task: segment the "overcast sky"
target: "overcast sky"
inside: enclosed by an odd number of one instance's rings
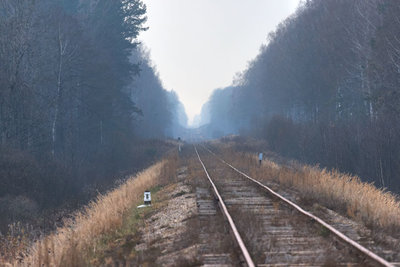
[[[176,91],[184,105],[190,120],[198,113],[214,89],[230,85],[236,73],[245,69],[248,62],[257,55],[261,44],[266,43],[267,34],[274,30],[278,24],[295,11],[300,0],[142,0],[147,6],[148,23],[149,30],[140,34],[140,39],[150,51],[153,62],[156,66],[165,89]]]

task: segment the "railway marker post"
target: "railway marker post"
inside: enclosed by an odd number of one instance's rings
[[[151,192],[146,190],[144,193],[144,205],[151,205]]]

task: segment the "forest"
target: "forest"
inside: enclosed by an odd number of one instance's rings
[[[174,128],[186,123],[186,115],[176,94],[165,89],[145,47],[138,42],[138,35],[146,29],[146,7],[141,0],[120,0],[116,1],[102,0],[1,0],[0,5],[0,213],[0,232],[4,232],[10,223],[17,221],[43,220],[45,214],[54,213],[61,207],[71,209],[95,196],[97,192],[105,190],[116,181],[147,166],[163,153],[167,145],[160,141],[147,141],[143,138],[159,139],[174,135]]]
[[[231,134],[243,134],[266,140],[270,149],[286,157],[327,168],[358,175],[364,180],[395,192],[400,192],[400,10],[400,6],[397,0],[348,1],[343,0],[304,0],[295,13],[280,24],[277,30],[268,35],[266,44],[261,47],[258,55],[250,61],[247,68],[236,76],[231,87],[215,90],[209,100],[203,107],[201,124],[206,125],[211,138]]]

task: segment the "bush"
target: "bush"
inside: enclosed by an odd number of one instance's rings
[[[294,124],[292,120],[281,116],[273,116],[267,125],[265,130],[266,134],[266,138],[268,142],[271,149],[280,153],[285,156],[294,157],[298,150],[299,144],[299,140],[298,127]]]
[[[0,197],[4,196],[7,194],[11,195],[15,195],[24,194],[32,196],[37,192],[40,187],[40,168],[37,161],[29,154],[30,153],[4,148],[0,150],[0,181],[2,185],[0,188]]]
[[[27,197],[22,195],[16,196],[7,195],[7,196],[0,198],[0,214],[2,215],[0,218],[0,232],[4,233],[8,230],[8,225],[16,221],[27,221],[35,219],[38,215],[39,209],[37,202]]]

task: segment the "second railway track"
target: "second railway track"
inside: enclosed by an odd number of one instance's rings
[[[254,182],[245,177],[243,173],[218,158],[204,148],[199,149],[195,148],[198,158],[219,198],[221,208],[224,212],[237,242],[248,266],[375,266],[395,266],[372,253],[372,256],[344,241],[341,237],[334,234],[317,220],[310,218],[295,209],[283,200]]]

